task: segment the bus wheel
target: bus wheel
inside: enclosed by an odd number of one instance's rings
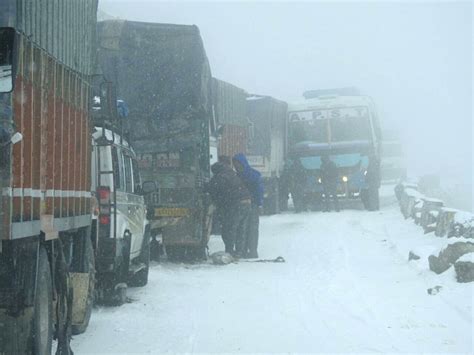
[[[89,281],[87,298],[86,303],[86,309],[84,319],[81,324],[72,324],[72,334],[75,335],[81,334],[85,332],[88,326],[91,316],[93,306],[94,302],[95,288],[95,264],[94,251],[92,246],[92,242],[88,234],[85,238],[84,254],[87,270],[89,274]]]
[[[33,330],[33,335],[34,354],[46,355],[51,353],[53,330],[52,307],[52,282],[51,271],[46,250],[42,247],[40,247],[37,275],[37,282],[34,307]]]

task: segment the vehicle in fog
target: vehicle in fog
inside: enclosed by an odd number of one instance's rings
[[[306,179],[303,183],[303,192],[302,196],[308,204],[315,208],[319,208],[323,191],[321,171],[321,157],[326,154],[336,165],[338,170],[337,193],[349,199],[360,198],[367,209],[377,208],[379,178],[375,177],[369,184],[368,175],[377,176],[379,171],[369,172],[369,166],[372,160],[372,169],[379,170],[376,163],[380,156],[380,143],[381,137],[378,116],[372,99],[367,96],[358,95],[351,91],[343,90],[340,96],[338,90],[329,91],[325,90],[322,92],[310,92],[306,94],[307,99],[298,103],[289,104],[288,112],[289,156],[288,166],[291,174],[292,167],[298,159],[304,169]]]
[[[168,257],[205,257],[207,244],[210,234],[211,205],[203,191],[204,183],[210,179],[210,139],[212,115],[211,100],[211,73],[199,30],[196,26],[174,25],[111,20],[98,23],[99,45],[99,61],[105,76],[115,83],[118,95],[130,105],[128,124],[129,141],[135,149],[144,181],[156,182],[158,190],[147,198],[148,214],[153,236],[161,234]]]
[[[401,179],[405,179],[407,174],[406,159],[403,149],[403,146],[394,131],[383,131],[383,139],[381,143],[381,176],[382,182],[386,183],[397,182]]]
[[[281,208],[286,210],[286,205],[287,199],[281,199],[281,191],[286,188],[282,183],[281,178],[283,173],[287,150],[286,142],[287,138],[287,103],[268,96],[253,95],[247,98],[246,102],[247,106],[247,115],[250,125],[250,136],[247,157],[250,165],[261,173],[264,184],[264,213],[269,214],[274,214],[279,212]]]
[[[92,227],[92,238],[96,247],[96,284],[98,301],[110,304],[123,304],[126,300],[126,285],[137,286],[147,285],[148,279],[150,252],[150,228],[146,216],[146,208],[144,198],[144,191],[140,177],[136,155],[133,149],[125,139],[121,128],[123,121],[127,118],[125,114],[120,115],[117,111],[116,99],[113,93],[113,86],[108,83],[101,83],[100,96],[94,96],[93,116],[95,127],[92,134],[93,140],[91,164],[92,184],[91,190],[97,205]],[[126,105],[123,101],[119,101],[120,105]]]
[[[94,254],[90,236],[91,218],[90,169],[91,141],[89,124],[90,80],[93,70],[94,39],[96,28],[97,0],[85,0],[70,2],[46,0],[39,6],[32,1],[4,0],[0,3],[0,141],[0,275],[0,354],[50,354],[54,335],[58,340],[58,352],[68,353],[70,332],[77,333],[83,332],[87,326],[91,315],[94,271]]]
[[[249,95],[245,90],[225,81],[216,78],[212,78],[212,102],[216,128],[218,129],[214,130],[217,140],[217,154],[220,156],[226,156],[230,158],[239,153],[247,153],[249,137],[249,121],[246,114],[246,99]]]

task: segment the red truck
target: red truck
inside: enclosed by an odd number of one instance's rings
[[[53,337],[58,339],[58,353],[69,354],[69,334],[84,332],[90,319],[94,282],[94,254],[90,231],[91,221],[91,129],[89,125],[90,97],[90,86],[94,65],[97,0],[82,0],[66,1],[44,0],[40,3],[30,0],[1,0],[0,5],[0,326],[0,354],[50,354]]]
[[[217,152],[220,157],[221,155],[231,157],[238,153],[247,153],[249,124],[251,122],[247,119],[246,106],[246,100],[248,93],[244,90],[227,82],[214,78],[212,80],[212,90],[215,120],[218,127]]]

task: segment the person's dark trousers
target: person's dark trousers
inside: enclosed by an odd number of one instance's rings
[[[225,247],[225,252],[229,253],[233,255],[240,254],[244,252],[245,239],[246,231],[251,210],[250,205],[250,199],[246,202],[241,202],[224,210],[221,215],[222,227],[222,237]]]
[[[224,243],[225,247],[225,253],[235,254],[235,247],[236,237],[238,222],[238,210],[237,206],[233,206],[227,208],[220,213],[222,229],[221,232],[222,239]]]
[[[325,205],[324,207],[324,211],[330,211],[331,209],[331,197],[334,201],[334,206],[336,211],[339,212],[340,210],[338,198],[337,193],[337,187],[332,185],[329,185],[324,187],[324,201]]]
[[[247,257],[254,258],[258,258],[258,253],[257,248],[258,250],[259,230],[259,215],[260,213],[259,208],[256,204],[252,204],[249,219],[246,236],[247,236],[247,246],[246,244]]]
[[[304,193],[305,192],[297,190],[299,191],[294,191],[292,194],[295,211],[297,213],[301,212],[306,210],[306,202]]]
[[[246,255],[247,249],[246,251],[247,243],[247,233],[248,225],[250,220],[251,212],[251,205],[250,200],[248,201],[240,202],[238,206],[238,218],[236,222],[237,224],[236,230],[235,249],[236,254],[238,257],[242,257]]]

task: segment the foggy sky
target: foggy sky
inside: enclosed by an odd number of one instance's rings
[[[213,76],[230,82],[252,93],[265,94],[287,101],[301,98],[302,92],[309,89],[356,86],[374,98],[381,113],[382,125],[399,128],[409,161],[410,170],[413,174],[436,173],[464,184],[472,184],[473,145],[472,102],[472,4],[468,2],[300,2],[254,2],[250,1],[188,2],[181,1],[167,2],[156,0],[100,0],[100,8],[109,14],[125,19],[153,22],[196,24],[200,29],[210,63]]]

